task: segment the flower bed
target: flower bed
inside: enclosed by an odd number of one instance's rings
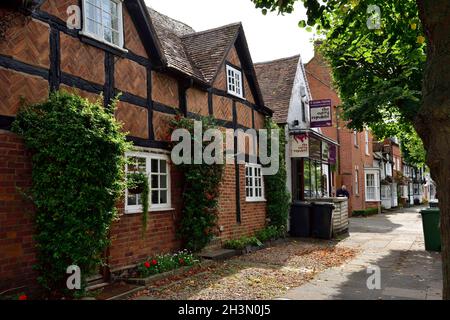
[[[199,264],[200,262],[193,254],[186,250],[185,250],[172,254],[167,254],[150,257],[143,262],[138,264],[135,271],[130,278],[126,279],[127,282],[145,285],[149,284],[149,283],[180,272],[184,272],[194,266]]]

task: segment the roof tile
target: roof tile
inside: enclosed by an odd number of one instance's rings
[[[297,55],[292,57],[280,59],[272,61],[255,64],[255,69],[258,81],[266,106],[274,111],[273,118],[276,123],[286,123],[287,120],[291,95],[300,56]]]

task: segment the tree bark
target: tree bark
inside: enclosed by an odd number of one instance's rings
[[[437,184],[439,204],[441,215],[440,225],[441,231],[443,278],[443,299],[450,300],[450,0],[417,0],[420,16],[427,38],[427,59],[424,76],[422,105],[415,122],[415,127],[423,141],[427,154],[427,164],[430,169],[432,178]]]

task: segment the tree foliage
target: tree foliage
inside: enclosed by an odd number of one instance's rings
[[[271,118],[266,118],[265,127],[267,130],[279,130],[279,171],[274,175],[269,175],[265,176],[265,190],[267,202],[267,214],[270,221],[270,225],[280,228],[286,228],[289,213],[290,203],[290,195],[287,189],[287,175],[285,161],[285,149],[286,141],[284,129],[279,127]],[[271,132],[272,135],[274,131]]]
[[[36,233],[35,238],[38,251],[36,268],[40,274],[38,280],[52,297],[71,296],[73,291],[69,292],[66,287],[66,269],[73,264],[80,267],[83,280],[97,270],[102,262],[102,254],[109,244],[108,233],[112,222],[116,215],[116,203],[123,194],[125,186],[124,175],[125,159],[124,155],[129,146],[119,123],[114,119],[114,107],[105,109],[100,102],[92,103],[80,97],[63,92],[51,93],[49,100],[43,103],[25,107],[20,110],[13,125],[13,130],[24,138],[26,146],[33,152],[32,161],[33,168],[32,179],[33,183],[29,194],[36,207]]]
[[[424,33],[418,14],[418,9],[415,0],[381,0],[376,2],[368,0],[343,1],[332,0],[321,3],[315,0],[302,0],[307,10],[308,20],[300,23],[300,25],[316,26],[318,34],[325,38],[319,49],[331,66],[334,81],[342,101],[343,117],[349,121],[348,127],[360,130],[367,126],[374,130],[379,138],[394,136],[400,138],[404,146],[404,151],[412,157],[406,157],[416,164],[423,164],[425,158],[423,146],[412,126],[421,104],[421,93],[423,74],[426,58],[426,49]],[[291,12],[295,1],[269,1],[253,0],[258,7],[283,12]],[[375,3],[380,10],[379,20],[372,9]],[[378,20],[380,26],[375,26]]]

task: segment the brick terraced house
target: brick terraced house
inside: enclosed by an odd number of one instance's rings
[[[36,252],[33,240],[33,206],[22,197],[15,187],[26,188],[31,185],[31,165],[30,156],[21,139],[9,130],[22,100],[33,103],[45,100],[52,91],[60,89],[76,93],[90,100],[98,99],[103,94],[104,103],[108,104],[117,93],[122,92],[115,115],[129,134],[128,139],[134,143],[136,150],[128,155],[152,177],[152,193],[147,235],[141,236],[141,208],[139,195],[125,195],[121,208],[120,220],[114,223],[111,232],[112,243],[107,256],[109,268],[104,275],[116,272],[135,264],[149,255],[178,249],[180,244],[176,237],[176,225],[182,210],[182,177],[171,164],[169,157],[168,130],[167,121],[179,113],[194,118],[200,115],[213,115],[224,128],[263,129],[265,117],[272,115],[272,111],[264,106],[242,25],[238,23],[196,33],[191,27],[146,7],[144,0],[35,0],[25,9],[20,6],[21,0],[0,4],[0,197],[0,291],[32,284],[36,276],[32,270]],[[265,225],[266,213],[263,185],[257,183],[246,187],[246,181],[261,181],[261,170],[248,170],[246,180],[246,165],[227,164],[219,202],[218,234],[219,240],[251,234]],[[72,5],[81,5],[81,29],[68,28],[68,8]],[[261,188],[252,192],[259,197],[245,197],[249,188]]]
[[[316,48],[315,56],[305,65],[306,74],[310,86],[313,99],[332,99],[332,109],[333,127],[322,128],[322,133],[326,136],[338,142],[338,164],[336,172],[336,184],[337,188],[345,184],[350,194],[349,205],[349,214],[356,210],[362,210],[370,208],[376,208],[381,209],[380,188],[380,169],[374,156],[373,147],[374,140],[370,130],[365,130],[358,132],[347,128],[346,123],[339,114],[339,107],[341,103],[339,96],[332,82],[331,68]]]

